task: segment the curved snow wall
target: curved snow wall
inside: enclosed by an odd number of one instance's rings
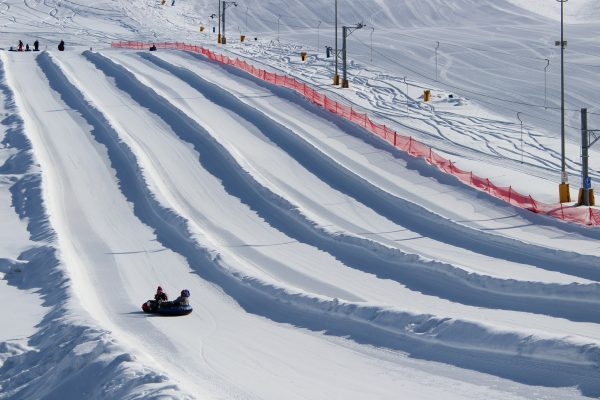
[[[131,41],[110,43],[113,47],[143,50],[148,49],[153,43],[157,48],[174,49],[199,53],[214,61],[236,67],[247,72],[260,79],[273,84],[295,90],[313,103],[362,127],[386,141],[395,147],[406,152],[412,156],[421,158],[445,172],[454,176],[462,182],[470,186],[486,192],[495,197],[505,201],[512,205],[538,213],[554,217],[562,220],[585,225],[600,226],[600,210],[587,207],[564,206],[560,204],[544,204],[533,199],[531,195],[523,195],[510,187],[500,187],[492,183],[489,179],[480,177],[470,172],[464,171],[456,167],[452,161],[445,158],[433,151],[431,147],[419,142],[412,137],[402,135],[382,124],[377,123],[370,119],[367,114],[357,112],[351,107],[331,99],[308,85],[289,76],[266,71],[255,67],[244,60],[219,54],[200,46],[176,42],[172,43],[155,43]]]

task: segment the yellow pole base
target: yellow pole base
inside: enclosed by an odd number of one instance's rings
[[[222,35],[220,34],[218,34],[217,41],[218,44],[221,44],[222,42]]]
[[[342,85],[341,83],[342,88],[347,88],[349,87],[349,83],[348,80],[344,79],[342,79]]]
[[[429,90],[424,90],[424,94],[423,99],[424,97],[424,102],[429,102],[431,99],[431,91]]]
[[[566,203],[571,202],[571,198],[570,194],[569,185],[568,183],[563,183],[559,184],[559,199],[560,203]]]
[[[335,74],[333,78],[333,84],[335,85],[339,85],[340,83],[340,79],[339,75]]]
[[[586,205],[584,199],[584,191],[587,189],[581,188],[579,189],[578,202],[578,206]],[[588,189],[589,193],[589,206],[595,206],[595,199],[593,189]]]

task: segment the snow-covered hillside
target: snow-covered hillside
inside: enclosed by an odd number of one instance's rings
[[[352,34],[351,89],[331,87],[332,64],[321,47],[332,43],[331,2],[249,1],[230,8],[229,45],[217,47],[208,14],[216,11],[214,2],[92,1],[2,1],[4,51],[0,51],[0,142],[0,298],[5,306],[0,313],[0,399],[80,398],[359,399],[565,399],[600,396],[600,230],[521,210],[460,182],[422,160],[411,157],[294,93],[197,54],[161,49],[155,52],[110,48],[111,40],[181,41],[197,43],[224,54],[239,56],[260,67],[289,74],[405,133],[417,137],[464,168],[547,202],[556,202],[559,148],[556,131],[557,84],[548,85],[545,109],[538,62],[552,55],[550,80],[556,81],[556,50],[548,47],[557,24],[551,11],[515,0],[489,1],[461,0],[342,2],[341,19],[345,22],[362,20],[374,28]],[[589,103],[593,122],[594,102],[600,98],[592,83],[599,23],[585,14],[582,0],[571,13],[577,24],[568,27],[580,62],[589,56],[589,66],[573,65],[568,98],[570,110]],[[183,288],[191,292],[192,315],[168,318],[143,313],[140,308],[160,284],[174,299]],[[567,151],[575,198],[579,163],[577,128],[570,126]],[[42,52],[5,51],[19,41],[41,41]],[[431,75],[432,44],[440,40],[438,78]],[[598,178],[598,152],[591,151],[592,179]],[[514,110],[527,120],[523,132],[510,116]],[[423,89],[433,89],[434,101],[423,103]],[[60,39],[68,44],[65,52],[55,50]],[[307,63],[298,58],[301,50],[310,51]],[[247,33],[250,40],[240,44],[238,34]],[[368,34],[374,33],[373,62]]]

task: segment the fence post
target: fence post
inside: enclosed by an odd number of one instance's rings
[[[397,133],[398,132],[394,131],[394,140],[393,144],[395,148],[397,145]]]
[[[536,203],[532,197],[530,196],[532,195],[528,195],[530,201],[533,209],[533,211],[537,212],[537,208]]]
[[[364,127],[367,128],[367,115],[365,112],[364,117]]]
[[[473,173],[471,170],[470,175],[470,185],[473,185]]]
[[[562,203],[560,203],[561,211],[561,215],[562,215],[561,219],[564,220],[564,212]]]
[[[490,188],[490,183],[489,178],[486,178],[487,189],[485,189],[489,192],[487,193],[491,193]]]
[[[508,194],[509,192],[508,201],[510,205],[511,202],[511,194],[512,186],[509,186],[509,190]]]
[[[408,153],[411,154],[412,144],[412,136],[409,136],[409,142]]]

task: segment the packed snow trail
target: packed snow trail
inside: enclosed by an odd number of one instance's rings
[[[147,95],[141,93],[147,92],[146,91],[148,90],[132,89],[131,83],[129,83],[127,87],[130,93],[133,94],[135,93],[134,97],[140,99],[144,96],[146,96]],[[151,98],[149,96],[146,100],[142,100],[144,103],[151,104],[146,102]],[[107,68],[105,62],[102,62],[103,68]],[[156,106],[150,106],[151,109],[156,107],[159,105],[154,105]],[[579,329],[581,329],[584,325],[580,325]],[[269,316],[272,318],[275,316],[271,315]],[[92,56],[88,54],[88,58]],[[498,373],[498,371],[494,369],[495,372]],[[120,73],[116,75],[119,77]],[[172,110],[168,112],[172,113]],[[339,326],[336,328],[339,329]],[[155,96],[151,97],[154,98]],[[264,312],[264,309],[263,311],[260,312]],[[265,289],[260,289],[263,290]],[[287,310],[290,311],[292,310]],[[277,317],[280,318],[282,317]]]
[[[68,246],[63,249],[73,272],[85,268],[95,282],[90,287],[76,278],[75,291],[83,290],[92,310],[100,311],[97,316],[141,359],[149,357],[171,373],[182,386],[207,395],[250,398],[278,397],[291,394],[285,387],[268,385],[273,376],[283,371],[304,376],[302,382],[296,382],[294,395],[298,398],[330,398],[341,394],[348,398],[361,398],[368,394],[384,398],[395,395],[394,386],[410,375],[410,382],[429,382],[412,389],[415,396],[439,397],[446,382],[454,387],[455,381],[412,370],[408,375],[406,369],[420,362],[389,356],[376,349],[357,348],[350,342],[331,339],[323,341],[320,334],[310,334],[283,326],[277,329],[270,323],[244,313],[212,286],[189,278],[187,267],[176,259],[155,259],[170,256],[168,251],[159,252],[157,247],[148,248],[148,232],[131,218],[131,211],[117,190],[114,173],[109,169],[105,151],[93,144],[88,132],[109,145],[108,152],[118,177],[131,167],[132,160],[123,155],[114,158],[119,147],[98,122],[92,111],[58,74],[47,57],[39,62],[53,86],[66,96],[65,100],[93,122],[91,126],[80,121],[76,125],[86,128],[68,134],[68,139],[52,133],[58,130],[50,124],[45,129],[45,141],[44,151],[51,151],[55,162],[42,164],[45,171],[60,168],[60,173],[48,181],[51,186],[57,185],[79,203],[80,218],[95,216],[98,220],[93,229],[101,243],[91,242],[83,234],[75,234],[83,225],[49,204],[59,235],[70,241],[79,253],[71,255]],[[139,318],[127,310],[139,308],[139,298],[145,298],[156,280],[166,281],[170,287],[186,286],[196,294],[197,309],[188,319]],[[99,198],[86,190],[73,193],[65,183],[80,176],[81,168],[62,168],[61,164],[75,162],[93,173],[94,182],[103,182],[104,194]],[[90,295],[94,290],[99,294],[115,291],[115,287],[122,287],[122,296],[96,303]],[[319,370],[323,362],[337,370],[325,383]],[[145,209],[144,203],[152,200],[139,192],[134,198],[134,209]],[[262,305],[276,317],[285,315],[270,303],[252,302],[254,308]],[[270,362],[257,370],[254,362],[267,352],[272,355]],[[468,398],[474,390],[471,383],[460,383],[465,386],[464,397],[458,389],[457,398]],[[367,376],[377,386],[366,391],[359,376]],[[28,98],[40,110],[40,95]],[[97,309],[100,305],[108,310],[124,310],[119,313],[104,313]],[[115,264],[119,265],[118,278],[109,273]],[[437,388],[426,388],[432,379],[440,382]],[[307,318],[303,312],[294,317],[298,322]],[[121,236],[120,231],[132,233],[139,238]],[[64,109],[64,105],[56,104],[49,109]],[[68,154],[62,151],[68,141],[70,150]],[[194,340],[191,331],[200,336],[200,341]],[[169,234],[165,231],[159,231],[164,240]],[[107,218],[103,215],[116,214],[119,218]],[[151,208],[160,214],[162,210],[155,205]],[[25,74],[28,83],[36,78]],[[27,69],[20,68],[19,73],[27,74]],[[98,269],[103,260],[109,263]],[[287,319],[293,316],[286,308]],[[240,354],[248,354],[247,358],[240,359]],[[137,340],[126,340],[132,334]],[[101,219],[107,219],[105,229]],[[523,389],[517,384],[515,392]],[[240,290],[224,285],[229,290]],[[140,185],[126,180],[127,184]],[[498,398],[507,396],[504,391]],[[196,343],[204,343],[199,349]],[[156,263],[169,269],[159,268]],[[111,198],[102,201],[105,195]]]
[[[30,141],[33,153],[23,152],[21,162],[28,174],[14,186],[13,203],[20,217],[27,220],[31,239],[41,244],[22,253],[19,257],[19,269],[5,276],[8,282],[24,289],[36,288],[42,296],[47,310],[38,327],[38,331],[30,337],[29,347],[18,352],[5,363],[0,371],[2,390],[0,398],[20,399],[75,396],[92,398],[109,396],[122,397],[143,395],[152,398],[171,395],[183,398],[188,397],[170,383],[164,384],[166,376],[152,369],[141,353],[141,362],[127,352],[128,348],[116,343],[112,335],[93,321],[92,313],[96,310],[103,312],[104,308],[82,306],[81,302],[94,297],[78,297],[72,285],[77,279],[78,268],[71,269],[60,258],[62,250],[56,251],[54,246],[59,246],[52,219],[48,217],[51,206],[56,204],[51,198],[60,200],[65,193],[61,190],[71,182],[61,180],[55,175],[56,169],[43,166],[60,164],[59,157],[52,157],[51,148],[57,153],[63,152],[44,140],[44,136],[54,136],[53,126],[58,135],[79,135],[81,126],[68,124],[69,117],[63,105],[55,103],[49,90],[39,93],[26,89],[34,81],[39,89],[47,85],[40,72],[30,68],[35,65],[33,59],[2,57],[8,70],[10,85],[15,94],[15,111],[19,113],[27,138],[18,139],[27,150]],[[52,114],[54,124],[42,123],[45,113]],[[41,173],[33,166],[33,162],[40,163]],[[37,98],[33,104],[29,102],[29,95]],[[67,165],[74,161],[67,156]],[[60,194],[53,197],[53,193],[58,189]],[[63,213],[70,211],[58,206]]]
[[[583,298],[587,296],[594,302],[597,297],[594,291],[598,285],[547,286],[537,285],[530,282],[519,284],[513,280],[509,286],[505,281],[496,282],[492,279],[478,278],[484,282],[478,282],[472,279],[472,275],[460,274],[455,267],[445,266],[439,263],[419,262],[412,256],[393,251],[374,242],[367,242],[338,235],[332,235],[323,230],[314,229],[312,220],[304,222],[305,227],[299,232],[297,228],[305,217],[283,212],[269,203],[280,203],[287,210],[293,210],[295,206],[288,204],[270,194],[265,194],[267,200],[253,199],[243,194],[253,192],[257,184],[238,182],[236,190],[220,175],[227,187],[255,209],[270,223],[301,241],[309,243],[330,253],[348,265],[358,269],[374,273],[381,277],[396,279],[415,288],[457,301],[471,304],[520,309],[531,311],[537,308],[539,312],[572,317],[581,309]],[[180,87],[176,80],[172,80],[158,71],[147,70],[145,76],[150,77],[155,87]],[[196,93],[184,93],[179,88],[177,92],[185,98],[195,99],[196,105],[186,108],[191,114],[195,108],[210,114],[210,103],[200,103]],[[232,131],[237,131],[236,138],[240,141],[245,127],[228,127]],[[308,182],[301,177],[303,172],[297,169],[294,180],[297,184]],[[544,299],[536,306],[536,300],[533,293],[539,290],[539,297],[548,296],[544,307]],[[289,248],[292,244],[284,239],[273,238],[269,243],[284,243]],[[450,286],[450,280],[453,275],[458,275],[457,289]],[[438,273],[437,268],[444,268],[448,271],[440,275],[439,279],[432,279]],[[477,290],[473,286],[485,291],[487,296],[476,296]],[[560,299],[564,296],[578,301],[571,304]],[[325,193],[325,188],[304,189]],[[272,274],[281,275],[279,266],[276,270],[270,269]],[[504,301],[493,301],[494,297],[505,297]],[[208,144],[198,144],[198,149],[207,148]],[[259,142],[250,146],[257,152]],[[249,186],[245,192],[238,189],[244,186]],[[218,123],[223,126],[224,120],[221,116]],[[407,274],[406,268],[412,267],[413,271]],[[491,290],[495,284],[499,288],[495,291]],[[368,268],[374,261],[376,267]],[[270,158],[276,157],[273,150]],[[469,281],[466,286],[462,279]],[[594,318],[589,314],[584,318]],[[222,220],[221,227],[226,225]],[[179,179],[173,175],[173,180]],[[143,67],[138,64],[137,69]],[[513,300],[506,301],[506,297]]]

